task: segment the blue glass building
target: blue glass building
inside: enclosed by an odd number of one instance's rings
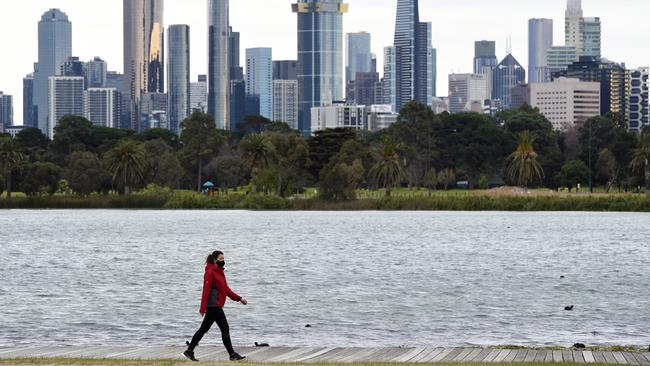
[[[229,0],[208,0],[208,113],[214,117],[217,128],[226,130],[230,129],[230,57],[229,46],[231,41],[229,21]]]
[[[168,30],[168,116],[169,129],[175,133],[180,133],[180,123],[190,115],[190,30],[188,25],[171,25]]]
[[[246,50],[246,92],[247,96],[255,95],[259,97],[259,114],[264,117],[269,119],[273,119],[273,73],[272,52],[272,48],[250,48]]]
[[[550,81],[550,76],[548,72],[547,57],[547,51],[553,47],[553,20],[549,19],[538,19],[534,18],[529,20],[528,26],[529,44],[529,60],[528,73],[529,83],[541,83]]]
[[[516,59],[510,53],[494,68],[492,76],[492,100],[500,100],[504,109],[510,108],[512,99],[512,89],[519,84],[524,84],[526,81],[526,71]]]

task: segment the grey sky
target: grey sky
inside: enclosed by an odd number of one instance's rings
[[[447,95],[447,75],[451,72],[470,72],[472,68],[473,42],[480,39],[497,40],[497,55],[501,58],[505,55],[506,38],[511,37],[514,56],[527,68],[527,20],[534,17],[554,19],[555,44],[563,44],[565,0],[420,0],[420,16],[422,21],[432,21],[434,46],[438,49],[438,95]],[[85,60],[98,55],[108,62],[110,70],[122,71],[122,0],[33,0],[19,1],[1,0],[0,5],[0,30],[3,54],[0,58],[0,90],[14,96],[14,121],[22,123],[22,77],[32,71],[32,64],[37,58],[37,22],[47,9],[57,7],[67,13],[73,25],[73,54]],[[630,67],[650,65],[650,21],[650,0],[583,0],[584,16],[600,16],[603,23],[603,55],[610,59],[626,63]],[[235,30],[241,32],[242,56],[246,47],[273,47],[274,59],[296,59],[296,18],[290,9],[291,0],[231,0],[231,23]],[[396,0],[348,0],[351,12],[344,16],[344,32],[367,31],[373,34],[372,49],[379,57],[380,65],[383,46],[391,45],[393,36]],[[205,0],[165,0],[165,26],[172,24],[189,24],[191,29],[192,80],[197,74],[206,72],[207,56]]]

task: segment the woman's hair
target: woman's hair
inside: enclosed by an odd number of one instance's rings
[[[221,251],[215,251],[209,255],[208,256],[206,260],[206,264],[213,264],[215,260],[216,261],[219,256],[225,254]]]

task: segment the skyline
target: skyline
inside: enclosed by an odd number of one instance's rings
[[[490,5],[474,0],[420,0],[420,19],[433,22],[433,46],[438,49],[438,96],[447,95],[447,75],[451,72],[471,72],[475,40],[487,39],[497,41],[497,55],[500,60],[505,56],[505,40],[511,36],[514,56],[524,67],[528,65],[527,28],[528,18],[550,18],[554,20],[554,45],[564,44],[564,20],[565,0],[551,0],[538,9],[531,6],[532,0],[493,0]],[[109,70],[122,72],[122,6],[120,0],[110,0],[112,6],[103,9],[101,18],[89,16],[96,12],[98,0],[87,0],[82,3],[72,0],[34,0],[28,5],[20,4],[12,5],[12,11],[0,12],[0,29],[5,34],[18,33],[22,36],[5,39],[6,49],[14,50],[16,57],[4,58],[0,70],[0,90],[14,97],[14,121],[22,123],[22,78],[32,70],[32,64],[37,58],[37,23],[43,13],[53,7],[59,8],[67,14],[72,24],[73,41],[72,54],[86,61],[97,55],[108,62]],[[230,3],[230,23],[234,31],[241,32],[241,57],[247,47],[272,47],[275,60],[296,59],[296,16],[291,11],[290,0],[247,0]],[[650,28],[642,15],[650,12],[650,3],[639,0],[622,1],[614,12],[605,0],[583,0],[584,16],[600,16],[603,22],[603,56],[633,68],[650,64],[650,48],[631,46],[635,44],[647,45]],[[383,63],[383,47],[392,45],[397,0],[349,0],[351,11],[343,16],[344,33],[366,31],[372,34],[372,50],[378,57],[378,68],[381,74]],[[165,29],[171,24],[188,24],[191,29],[191,80],[195,80],[197,74],[207,74],[207,5],[205,0],[165,0]],[[458,18],[448,14],[463,14],[465,28],[460,32],[452,28],[458,22]],[[508,21],[495,22],[494,15],[506,13]],[[630,29],[629,24],[639,25]]]

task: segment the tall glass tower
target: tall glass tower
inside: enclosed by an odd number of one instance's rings
[[[217,128],[225,130],[230,130],[230,69],[229,54],[230,34],[231,30],[229,26],[229,0],[208,0],[208,109],[208,113],[214,117]]]
[[[257,96],[259,99],[259,114],[269,119],[273,119],[273,83],[272,78],[273,74],[272,59],[272,48],[250,48],[246,50],[246,95],[251,96]]]
[[[510,108],[512,99],[512,90],[515,86],[526,83],[526,71],[516,59],[509,53],[496,67],[493,72],[492,79],[492,99],[501,100],[504,108]]]
[[[343,14],[348,11],[348,4],[342,3],[342,0],[300,0],[291,6],[298,19],[298,73],[299,95],[299,129],[306,136],[311,135],[311,108],[335,101],[343,99],[343,84],[344,80],[343,63],[343,32],[342,28]]]
[[[550,81],[550,76],[547,69],[547,51],[553,47],[553,21],[550,19],[530,19],[528,24],[529,38],[529,62],[528,73],[529,83],[538,83]]]
[[[72,26],[66,14],[58,9],[51,9],[44,13],[38,24],[38,62],[35,68],[33,86],[33,101],[35,108],[35,114],[37,118],[37,126],[44,134],[48,135],[52,126],[49,126],[49,108],[48,97],[49,77],[56,76],[61,74],[61,67],[68,59],[72,53]]]
[[[123,92],[128,101],[128,112],[131,122],[126,126],[136,130],[142,130],[147,126],[140,126],[140,115],[139,111],[142,95],[148,93],[164,93],[164,37],[163,14],[164,0],[123,0],[124,35],[124,83]]]
[[[348,33],[346,36],[346,48],[347,52],[346,63],[346,84],[351,81],[356,80],[356,72],[371,72],[372,61],[371,46],[371,35],[366,32],[359,32],[357,33]]]
[[[581,0],[567,0],[567,8],[565,14],[565,45],[570,46],[575,46],[579,50],[581,49],[581,45],[580,24],[583,13],[581,5]]]
[[[411,101],[416,101],[425,105],[431,105],[433,94],[435,90],[435,50],[432,46],[432,24],[428,22],[419,22],[418,0],[398,0],[394,40],[395,56],[395,79],[394,86],[396,95],[394,108],[396,113],[406,104]]]
[[[168,78],[168,121],[170,130],[175,133],[180,133],[180,123],[189,116],[190,112],[190,28],[186,25],[171,25],[168,30]]]

